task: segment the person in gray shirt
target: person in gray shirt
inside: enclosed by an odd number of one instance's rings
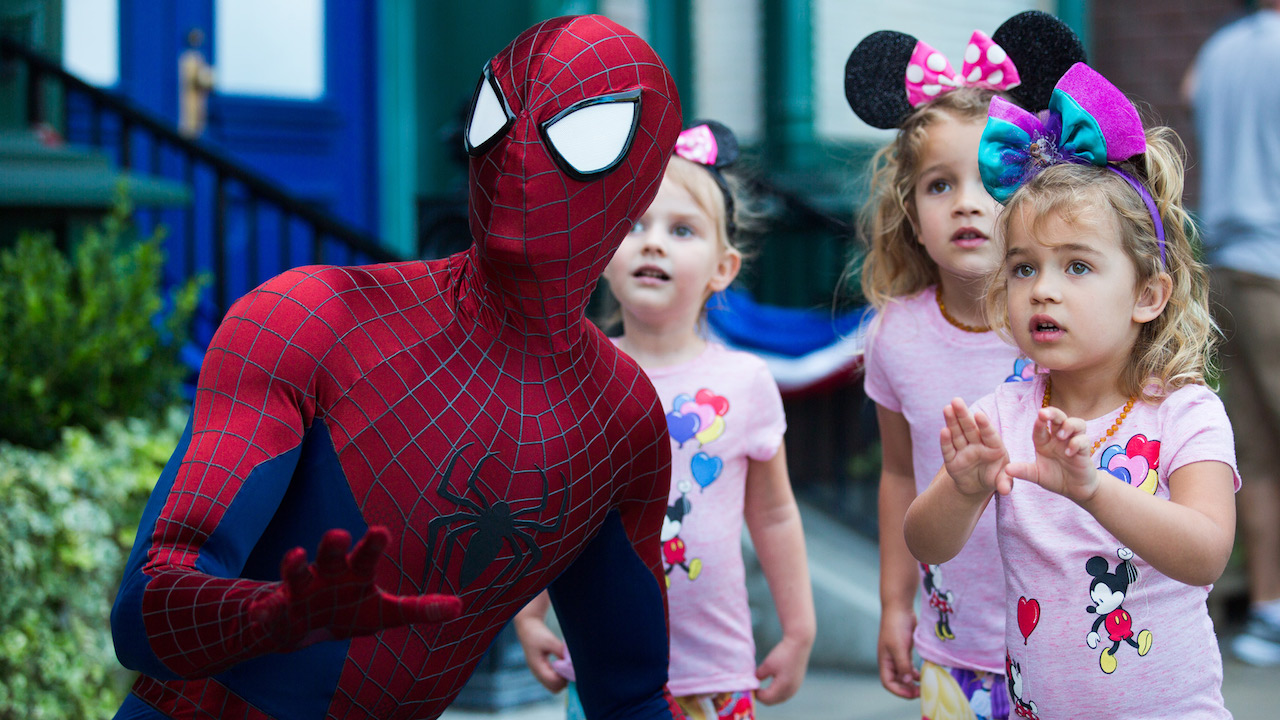
[[[1200,210],[1208,261],[1212,267],[1217,316],[1226,336],[1221,355],[1224,400],[1235,431],[1239,469],[1243,480],[1238,502],[1251,604],[1248,623],[1230,646],[1239,659],[1258,665],[1280,665],[1280,360],[1280,207],[1280,79],[1280,0],[1263,0],[1261,9],[1220,29],[1202,47],[1184,82],[1184,93],[1192,106],[1200,148],[1201,188]]]

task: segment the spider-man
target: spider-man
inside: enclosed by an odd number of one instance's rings
[[[501,627],[548,584],[578,665],[581,699],[591,717],[670,717],[662,567],[659,538],[668,495],[670,452],[662,406],[642,372],[584,319],[585,305],[607,261],[656,192],[682,121],[674,82],[651,48],[630,32],[599,16],[549,20],[524,32],[485,66],[464,138],[470,158],[470,250],[441,260],[360,267],[307,267],[283,273],[236,302],[217,331],[203,364],[190,424],[148,503],[112,617],[117,654],[142,674],[117,718],[425,718],[437,716],[456,695]],[[303,549],[319,548],[311,565]]]

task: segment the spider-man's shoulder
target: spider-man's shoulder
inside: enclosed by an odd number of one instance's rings
[[[416,307],[429,297],[439,293],[447,281],[446,273],[431,272],[428,262],[401,262],[374,265],[356,266],[313,265],[296,267],[267,280],[236,302],[228,312],[227,318],[271,320],[271,326],[282,329],[318,320],[339,331],[358,325],[370,316],[385,315],[396,310]]]
[[[436,268],[437,263],[407,261],[403,262],[352,266],[315,265],[295,267],[265,282],[256,289],[284,293],[307,306],[317,308],[335,298],[364,301],[368,296],[375,295],[394,300],[402,296],[411,297],[413,293],[422,294],[425,288],[448,283],[447,267]]]
[[[637,432],[647,428],[657,437],[666,438],[666,422],[661,400],[648,376],[635,360],[620,350],[597,330],[600,338],[601,368],[608,371],[596,375],[601,384],[601,394],[607,398],[614,417],[626,426]]]

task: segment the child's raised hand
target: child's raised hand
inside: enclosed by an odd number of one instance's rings
[[[1039,411],[1033,432],[1033,441],[1036,451],[1035,463],[1009,463],[1006,470],[1009,475],[1036,483],[1047,490],[1064,496],[1078,503],[1088,500],[1097,490],[1099,478],[1092,464],[1089,438],[1085,435],[1086,425],[1082,419],[1069,417],[1058,407],[1046,407]]]
[[[1006,472],[1005,467],[1008,462],[1008,455],[1000,435],[987,417],[982,413],[972,414],[962,399],[956,398],[943,410],[945,426],[939,435],[945,468],[962,495],[988,495],[993,492],[1008,494],[1012,489],[1012,479]]]

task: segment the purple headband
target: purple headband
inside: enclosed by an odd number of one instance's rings
[[[733,196],[727,183],[720,170],[734,163],[739,155],[739,147],[735,136],[725,125],[713,120],[699,121],[679,134],[674,151],[675,155],[706,168],[722,191],[725,201],[727,234],[730,239],[734,237],[736,230]]]
[[[1116,87],[1087,65],[1076,62],[1058,82],[1053,90],[1047,111],[1034,115],[998,97],[991,99],[987,123],[979,146],[979,164],[984,186],[997,201],[1004,204],[1018,187],[1047,167],[1064,163],[1087,164],[1104,167],[1122,177],[1142,198],[1152,218],[1162,263],[1166,264],[1165,234],[1159,208],[1148,190],[1137,179],[1113,165],[1146,152],[1145,132],[1135,107]]]
[[[1107,164],[1107,168],[1127,181],[1130,186],[1134,188],[1143,200],[1152,218],[1159,248],[1162,265],[1167,267],[1166,256],[1164,227],[1158,207],[1148,190],[1135,178],[1114,166]]]

